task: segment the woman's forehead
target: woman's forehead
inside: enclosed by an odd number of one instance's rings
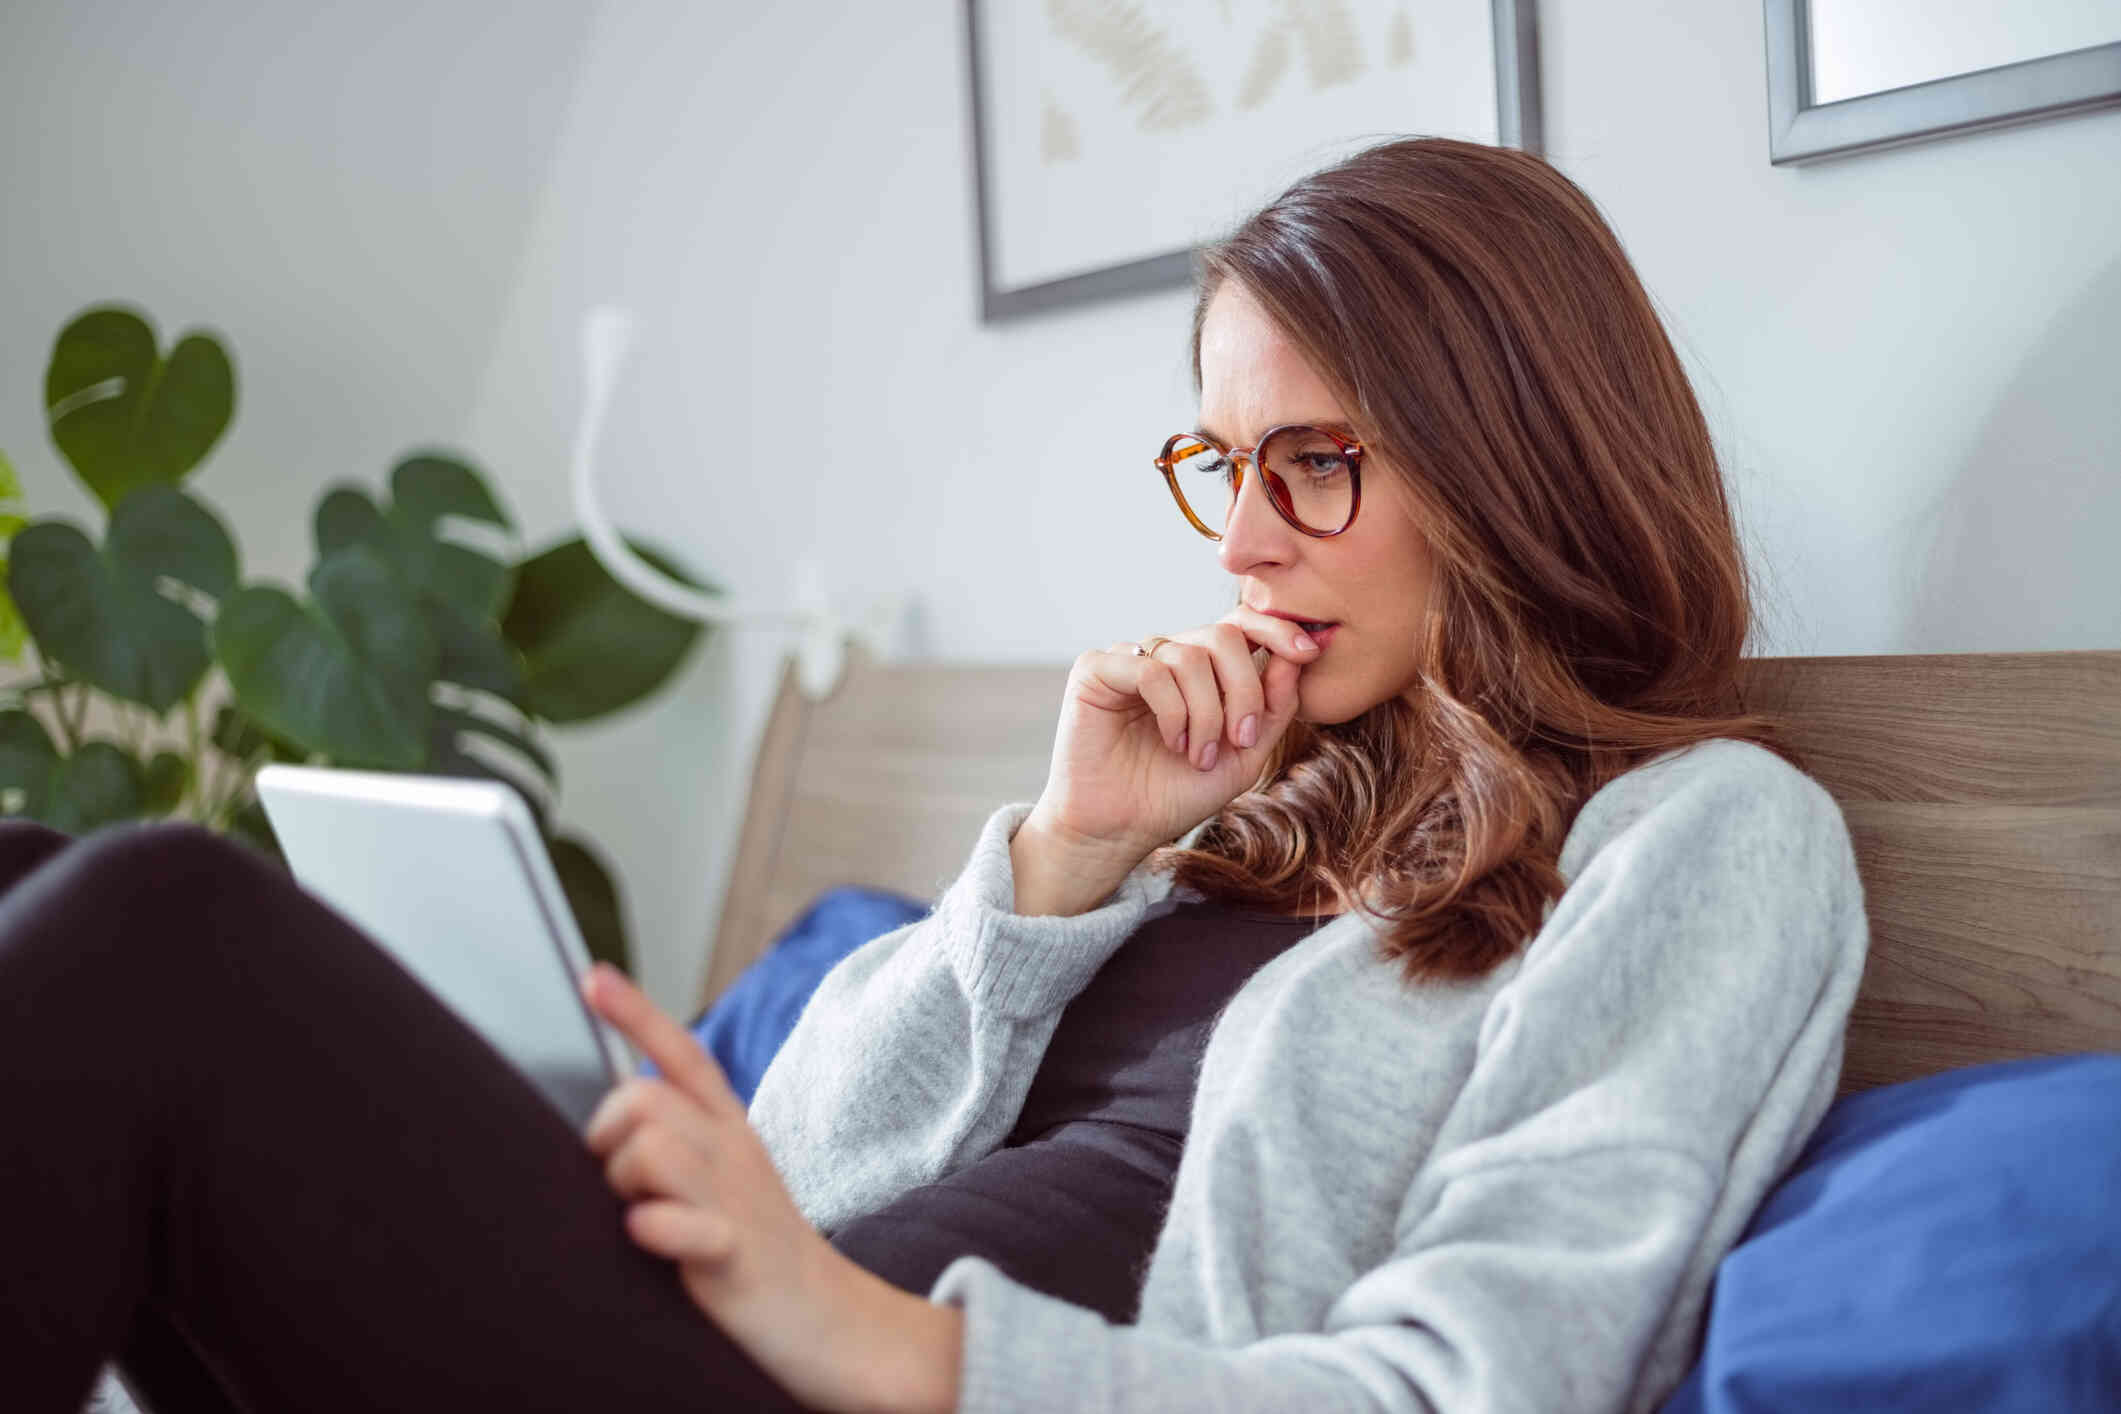
[[[1283,423],[1346,424],[1346,411],[1297,346],[1242,287],[1227,283],[1213,298],[1202,327],[1201,366],[1202,384],[1197,429],[1227,444],[1247,442],[1270,427]]]

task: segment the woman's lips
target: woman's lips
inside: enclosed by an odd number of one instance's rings
[[[1341,625],[1335,623],[1316,630],[1305,630],[1306,635],[1312,639],[1322,651]]]

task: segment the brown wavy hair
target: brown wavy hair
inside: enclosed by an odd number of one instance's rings
[[[1231,280],[1253,295],[1333,391],[1376,456],[1402,471],[1436,568],[1417,687],[1341,724],[1291,724],[1253,789],[1233,799],[1187,847],[1165,846],[1149,862],[1206,896],[1278,912],[1319,911],[1322,899],[1369,915],[1407,982],[1480,978],[1528,942],[1565,886],[1557,855],[1579,808],[1602,784],[1656,754],[1714,737],[1752,741],[1804,770],[1777,718],[1745,710],[1737,672],[1751,621],[1751,589],[1712,437],[1679,360],[1627,255],[1589,198],[1545,160],[1514,149],[1435,137],[1385,141],[1302,179],[1199,256],[1191,367],[1199,390],[1201,327],[1214,293]]]

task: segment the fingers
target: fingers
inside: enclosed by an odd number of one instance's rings
[[[1109,710],[1121,708],[1130,697],[1139,701],[1155,717],[1162,742],[1201,771],[1210,770],[1230,753],[1270,742],[1292,719],[1297,707],[1297,682],[1302,668],[1316,658],[1319,650],[1295,622],[1261,614],[1240,605],[1217,622],[1159,644],[1153,657],[1136,654],[1132,643],[1116,644],[1102,652],[1085,652],[1076,663],[1079,678],[1096,682]],[[1265,650],[1263,667],[1254,645]]]
[[[1225,740],[1230,748],[1242,750],[1254,746],[1258,741],[1265,701],[1260,671],[1254,661],[1252,645],[1239,628],[1226,622],[1207,627],[1203,645],[1220,688]]]
[[[1111,654],[1119,660],[1113,671],[1130,679],[1125,684],[1155,716],[1163,742],[1176,754],[1185,755],[1189,744],[1189,712],[1186,698],[1171,667],[1155,658],[1134,656],[1126,645]]]
[[[727,1259],[733,1252],[733,1235],[727,1221],[716,1214],[683,1203],[660,1198],[632,1203],[626,1215],[626,1225],[632,1238],[646,1249],[670,1260],[717,1263]]]
[[[621,1031],[653,1062],[661,1074],[709,1110],[743,1109],[718,1067],[689,1032],[660,1010],[621,971],[601,961],[583,973],[580,986],[586,1002]]]
[[[1260,742],[1272,743],[1293,720],[1299,704],[1298,683],[1302,669],[1299,664],[1281,656],[1271,654],[1262,677],[1266,717],[1260,728]]]
[[[703,1155],[695,1152],[678,1131],[662,1124],[638,1125],[604,1162],[604,1179],[619,1198],[685,1198],[697,1187]]]
[[[653,1077],[637,1076],[626,1080],[606,1094],[593,1113],[583,1135],[587,1147],[600,1156],[606,1155],[647,1119],[660,1101],[659,1090],[669,1087]]]
[[[1250,642],[1267,648],[1277,656],[1289,658],[1300,666],[1315,660],[1320,650],[1296,622],[1260,613],[1240,604],[1218,621],[1238,628]]]
[[[1223,703],[1214,661],[1207,648],[1197,643],[1174,639],[1156,649],[1155,660],[1170,670],[1183,695],[1187,721],[1187,744],[1181,748],[1198,769],[1211,770],[1217,759],[1224,721]]]

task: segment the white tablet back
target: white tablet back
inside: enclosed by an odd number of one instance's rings
[[[530,813],[513,789],[493,781],[271,764],[256,775],[257,792],[297,881],[363,929],[500,1052],[512,1060],[579,1129],[611,1085],[639,1069],[631,1047],[581,999],[576,981],[591,961]]]

